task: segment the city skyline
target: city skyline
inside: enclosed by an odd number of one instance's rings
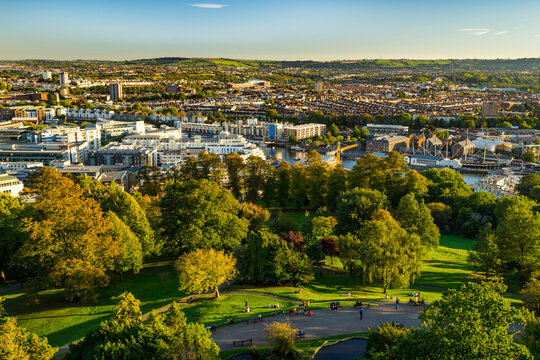
[[[529,0],[508,1],[454,0],[443,3],[420,0],[406,2],[383,0],[375,4],[365,1],[342,0],[331,2],[301,0],[292,2],[280,0],[264,3],[241,0],[198,1],[194,0],[157,0],[153,2],[120,0],[113,3],[98,0],[91,3],[76,3],[60,0],[44,3],[32,0],[23,3],[10,2],[0,5],[8,35],[2,39],[0,59],[59,59],[66,60],[83,59],[118,60],[163,57],[186,57],[273,60],[327,60],[385,58],[390,59],[519,58],[540,56],[540,26],[535,22],[540,12],[540,3]]]

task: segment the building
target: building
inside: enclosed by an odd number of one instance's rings
[[[461,157],[474,152],[475,150],[475,146],[473,142],[468,139],[467,139],[457,143],[452,146],[452,152],[455,157]]]
[[[403,148],[409,148],[410,139],[409,137],[401,136],[385,136],[376,138],[368,139],[366,143],[366,151],[369,153],[379,152],[382,153],[386,153]]]
[[[114,84],[110,84],[110,99],[114,102],[119,100],[123,97],[122,84],[120,83],[112,83]]]
[[[68,72],[61,72],[59,75],[59,84],[62,85],[69,85],[69,77]]]
[[[393,135],[404,135],[408,134],[409,130],[407,126],[396,125],[374,124],[367,124],[366,127],[370,135],[376,136]]]
[[[316,136],[323,135],[326,130],[326,125],[321,124],[309,123],[311,124],[306,124],[291,126],[283,126],[283,135],[282,139],[287,140],[293,135],[299,140]]]
[[[323,83],[321,82],[318,82],[314,83],[314,91],[319,93],[323,91],[324,87]]]
[[[65,114],[67,119],[84,120],[110,119],[114,117],[115,113],[114,111],[105,109],[65,109]]]
[[[156,148],[144,147],[137,147],[133,145],[128,145],[112,142],[101,149],[90,152],[88,163],[93,166],[106,165],[135,166],[154,165],[157,154]]]
[[[22,182],[15,177],[7,174],[0,174],[0,193],[8,194],[12,196],[18,196],[21,191],[23,190],[24,186]]]
[[[250,89],[261,88],[265,88],[270,86],[270,82],[266,81],[258,80],[249,80],[248,82],[242,83],[233,83],[228,86],[232,89]]]
[[[44,71],[42,74],[43,81],[44,80],[48,80],[52,79],[52,73],[49,71]]]
[[[88,142],[81,142],[72,144],[54,143],[42,143],[38,144],[28,143],[0,143],[0,162],[39,162],[45,165],[49,165],[53,162],[58,161],[73,163],[83,162],[87,158],[88,150]]]
[[[482,108],[481,115],[487,117],[497,117],[499,108],[499,104],[495,102],[490,102],[488,103],[483,103]]]
[[[463,166],[460,161],[456,159],[449,159],[437,156],[418,154],[411,155],[405,156],[405,160],[408,165],[414,167],[422,169],[435,168],[441,168],[446,167],[454,169],[459,169]]]

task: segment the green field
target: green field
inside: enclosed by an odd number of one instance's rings
[[[78,304],[70,302],[64,300],[60,290],[54,290],[44,291],[38,294],[39,304],[27,306],[24,293],[19,290],[10,291],[1,295],[6,298],[5,306],[9,316],[17,316],[20,325],[41,336],[46,336],[53,346],[63,346],[83,337],[90,331],[97,328],[100,322],[109,318],[115,303],[114,297],[125,291],[130,291],[140,300],[143,313],[165,306],[183,295],[177,289],[177,275],[173,269],[171,261],[148,263],[139,274],[126,275],[122,281],[103,290],[98,302],[90,304]]]
[[[264,296],[245,294],[222,294],[218,299],[211,295],[198,300],[193,304],[187,305],[182,308],[189,322],[198,322],[210,327],[210,325],[219,326],[225,325],[227,318],[232,318],[236,322],[256,317],[260,314],[265,317],[275,315],[276,311],[293,308],[299,304],[289,301],[271,298]],[[279,304],[279,309],[268,308],[268,304]],[[250,308],[250,313],[245,313],[245,302],[247,301]]]

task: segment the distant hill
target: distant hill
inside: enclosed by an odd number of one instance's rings
[[[143,59],[120,61],[81,60],[67,61],[45,60],[22,60],[17,62],[29,64],[67,67],[72,66],[96,65],[101,63],[115,65],[141,65],[174,66],[187,68],[196,67],[214,68],[233,67],[258,68],[281,68],[331,70],[338,70],[352,72],[420,72],[443,73],[472,72],[540,72],[540,58],[506,59],[492,59],[488,60],[478,59],[452,59],[430,60],[389,59],[369,60],[315,61],[273,61],[212,58],[198,58],[164,57],[163,58]]]

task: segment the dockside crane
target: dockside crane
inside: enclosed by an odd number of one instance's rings
[[[354,148],[358,146],[358,144],[355,144],[351,145],[341,148],[340,146],[340,142],[337,143],[337,148],[335,156],[336,160],[336,166],[342,165],[341,164],[341,154],[343,151],[348,150]]]

